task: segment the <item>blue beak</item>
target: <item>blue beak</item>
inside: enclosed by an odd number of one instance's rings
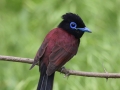
[[[86,27],[82,28],[76,28],[82,31],[92,33],[91,30]]]

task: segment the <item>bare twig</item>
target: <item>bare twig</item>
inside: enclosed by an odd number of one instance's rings
[[[66,74],[66,73],[70,75],[82,76],[89,77],[93,77],[106,78],[120,78],[120,73],[110,73],[106,72],[108,73],[103,73],[91,72],[77,71],[64,69],[64,70],[61,71],[63,72],[62,73]],[[18,62],[32,64],[33,63],[33,59],[27,58],[16,57],[10,56],[6,56],[0,55],[0,61],[7,61]],[[60,72],[61,70],[57,70]]]
[[[31,64],[33,63],[33,59],[27,58],[16,57],[10,56],[6,56],[0,55],[0,60],[5,61],[7,61],[18,62]]]

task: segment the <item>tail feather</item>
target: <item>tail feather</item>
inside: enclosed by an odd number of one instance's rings
[[[52,90],[54,77],[54,73],[49,76],[46,74],[46,69],[45,68],[41,68],[41,73],[40,78],[38,83],[37,90]]]

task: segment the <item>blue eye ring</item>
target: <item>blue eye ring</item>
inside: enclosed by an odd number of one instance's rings
[[[76,29],[77,25],[75,22],[71,22],[70,24],[70,28],[75,29]]]

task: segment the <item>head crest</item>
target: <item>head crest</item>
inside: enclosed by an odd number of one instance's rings
[[[71,13],[67,13],[63,15],[62,18],[63,19],[66,21],[76,21],[77,22],[82,21],[83,22],[81,18],[76,14]]]

